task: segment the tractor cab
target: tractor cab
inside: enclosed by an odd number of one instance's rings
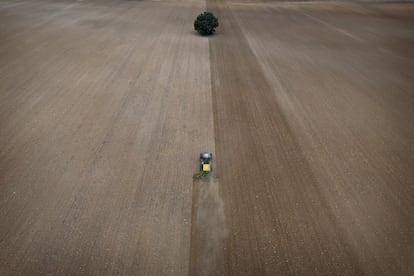
[[[200,153],[200,168],[201,172],[205,173],[209,173],[211,170],[212,153],[206,152],[202,152],[204,153]]]

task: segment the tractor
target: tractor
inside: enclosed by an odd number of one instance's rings
[[[208,174],[210,173],[212,169],[211,165],[212,157],[212,153],[207,152],[203,152],[201,153],[200,154],[200,170],[202,174]]]

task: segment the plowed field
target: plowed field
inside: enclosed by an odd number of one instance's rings
[[[226,275],[412,275],[414,271],[414,5],[407,3],[284,2],[216,1],[43,1],[0,1],[0,274],[45,274]],[[194,18],[204,10],[213,11],[221,23],[214,37],[200,37],[192,28]],[[193,174],[197,173],[199,152],[207,150],[214,153],[213,177],[193,182]]]

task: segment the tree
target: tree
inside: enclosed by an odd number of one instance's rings
[[[209,12],[204,12],[197,17],[194,23],[194,28],[199,34],[204,35],[210,35],[214,33],[215,32],[215,28],[219,26],[218,20],[214,15],[213,13]]]

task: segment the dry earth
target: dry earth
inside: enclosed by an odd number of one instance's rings
[[[304,2],[292,3],[237,1],[55,1],[0,1],[0,274],[36,274],[237,275],[413,275],[414,268],[414,5],[406,3],[382,4],[329,2]],[[195,15],[206,9],[213,11],[221,21],[216,36],[201,38],[191,29]],[[202,150],[213,151],[215,178],[193,182],[192,176],[198,170],[197,157]]]

